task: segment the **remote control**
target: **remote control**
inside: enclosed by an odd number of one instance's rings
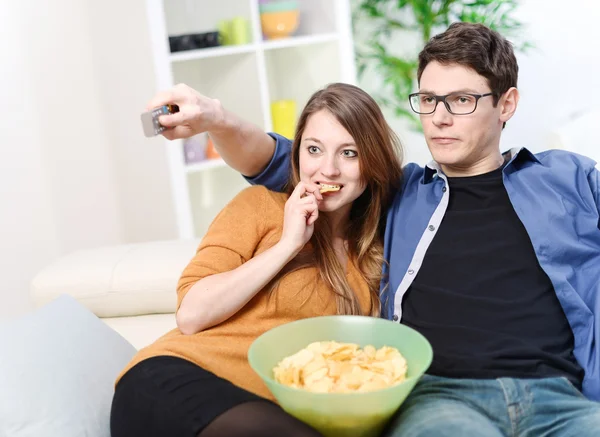
[[[167,129],[167,128],[161,125],[158,120],[159,116],[167,114],[171,114],[179,112],[179,107],[175,105],[168,104],[155,108],[152,110],[141,114],[141,119],[144,133],[146,137],[152,137],[158,135]]]

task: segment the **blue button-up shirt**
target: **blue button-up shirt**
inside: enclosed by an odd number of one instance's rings
[[[541,267],[549,277],[574,334],[574,355],[585,372],[582,391],[588,398],[600,401],[600,307],[600,175],[593,160],[570,152],[555,150],[534,154],[523,148],[509,151],[510,160],[503,170],[503,181],[511,202],[529,236]],[[384,273],[389,274],[389,285],[382,293],[382,316],[401,322],[403,298],[420,268],[427,250],[434,237],[447,209],[450,192],[446,177],[437,163],[433,162],[423,168],[415,164],[404,166],[403,189],[396,196],[388,213],[384,244],[384,255],[390,266],[389,271],[384,265]],[[291,141],[272,133],[277,142],[275,153],[271,162],[261,174],[249,179],[250,183],[263,185],[279,191],[289,178]]]

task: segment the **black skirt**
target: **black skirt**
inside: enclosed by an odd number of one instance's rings
[[[111,410],[111,437],[120,437],[144,436],[149,437],[196,437],[206,426],[223,413],[240,404],[251,401],[271,401],[247,391],[184,359],[168,356],[160,356],[147,359],[139,363],[129,370],[117,384]]]

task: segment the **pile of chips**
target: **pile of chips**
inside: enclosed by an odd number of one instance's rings
[[[336,393],[367,392],[387,388],[404,381],[406,377],[407,364],[405,359],[396,348],[385,346],[377,349],[369,344],[362,349],[356,344],[330,341],[312,343],[295,354],[284,358],[274,369],[274,376],[276,381],[287,386],[303,389],[318,393]]]

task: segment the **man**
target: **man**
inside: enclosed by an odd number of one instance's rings
[[[412,327],[428,337],[435,351],[433,364],[390,424],[387,436],[596,436],[600,431],[600,290],[600,175],[591,159],[561,150],[533,154],[524,148],[501,154],[499,146],[502,129],[514,114],[519,100],[517,85],[518,67],[510,42],[484,26],[457,22],[441,35],[433,37],[419,55],[419,92],[410,96],[411,107],[420,117],[433,162],[424,168],[412,164],[406,165],[403,184],[388,215],[384,250],[390,269],[384,268],[389,284],[382,294],[383,316]],[[220,104],[181,87],[156,99],[150,106],[171,102],[183,104],[184,112],[164,119],[164,123],[175,128],[167,134],[173,138],[204,130],[210,131],[224,159],[254,182],[277,188],[287,180],[290,141],[275,134],[271,137],[221,109]]]

